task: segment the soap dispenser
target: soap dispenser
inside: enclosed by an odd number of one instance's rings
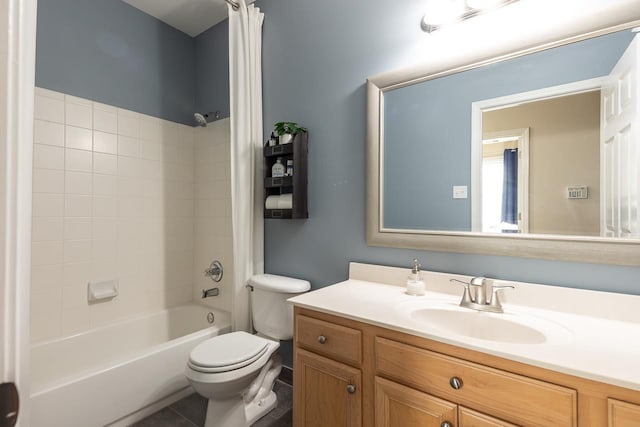
[[[426,290],[425,283],[423,279],[420,274],[420,265],[418,259],[414,257],[412,270],[407,280],[406,287],[406,293],[410,295],[419,296],[424,295]]]

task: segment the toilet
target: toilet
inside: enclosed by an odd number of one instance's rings
[[[268,274],[253,275],[247,283],[251,291],[250,303],[254,329],[258,332],[253,335],[242,331],[234,332],[213,337],[201,343],[191,351],[185,371],[186,377],[197,392],[208,399],[208,403],[205,427],[248,427],[275,407],[277,402],[275,394],[272,389],[281,369],[281,359],[277,350],[280,346],[279,341],[293,338],[293,307],[285,301],[298,294],[306,292],[311,288],[308,281]]]

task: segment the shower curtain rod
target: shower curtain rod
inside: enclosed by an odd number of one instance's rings
[[[232,0],[225,0],[225,2],[231,5],[234,11],[239,9],[239,4],[236,2]]]

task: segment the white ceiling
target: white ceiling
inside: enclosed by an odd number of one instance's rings
[[[212,26],[227,18],[227,5],[224,0],[121,0],[132,6],[193,37],[198,35]],[[253,3],[256,0],[246,0],[247,4]]]

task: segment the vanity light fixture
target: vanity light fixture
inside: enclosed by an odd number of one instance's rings
[[[499,8],[520,0],[428,0],[426,10],[421,22],[421,29],[429,34],[444,25],[465,20],[471,18],[487,11]]]

